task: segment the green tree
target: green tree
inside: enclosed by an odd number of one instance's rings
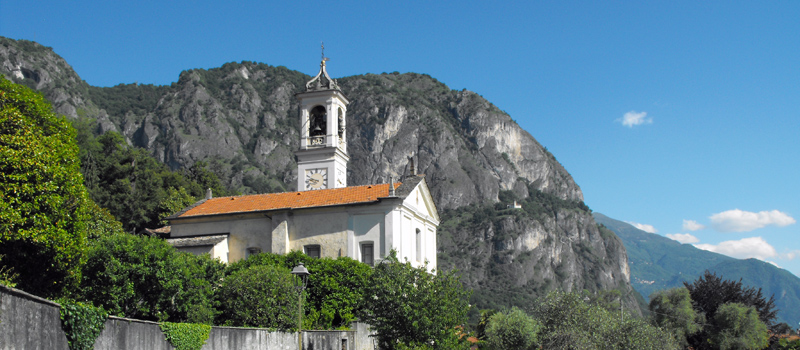
[[[722,350],[756,350],[766,348],[769,344],[769,336],[766,325],[759,319],[759,315],[755,307],[745,305],[738,303],[727,303],[719,306],[714,316],[715,328],[711,335],[711,342],[717,347]]]
[[[216,175],[207,169],[205,162],[197,162],[191,168],[184,171],[173,171],[143,149],[128,146],[123,136],[115,132],[108,132],[97,137],[92,134],[92,121],[79,120],[75,122],[78,131],[77,141],[80,147],[81,170],[86,180],[86,186],[91,197],[97,204],[106,209],[120,221],[127,232],[136,233],[146,228],[154,228],[166,224],[165,218],[175,213],[205,196],[206,189],[211,188],[217,196],[226,194]]]
[[[754,307],[760,320],[769,328],[773,327],[777,314],[773,295],[768,299],[764,297],[760,288],[747,287],[740,281],[725,280],[713,273],[706,270],[704,274],[692,283],[683,282],[689,291],[695,311],[704,316],[708,323],[700,332],[688,337],[689,344],[696,349],[715,349],[707,340],[714,334],[718,334],[725,327],[716,324],[716,313],[721,306],[728,303],[736,303]]]
[[[696,310],[705,314],[707,319],[712,319],[720,306],[727,303],[740,303],[748,306],[752,306],[757,310],[760,320],[769,327],[773,326],[777,316],[777,310],[775,307],[774,296],[770,296],[768,299],[763,296],[761,288],[747,287],[743,285],[742,281],[724,280],[719,276],[706,270],[704,274],[692,283],[684,282],[685,287],[689,290],[693,304]]]
[[[68,287],[74,286],[80,279],[80,267],[84,258],[89,201],[83,183],[75,140],[75,131],[65,119],[54,114],[51,107],[40,94],[0,77],[0,249],[3,267],[11,270],[15,274],[18,287],[40,296],[51,297],[59,295]]]
[[[273,328],[286,331],[297,330],[298,292],[292,276],[289,270],[283,267],[264,265],[256,265],[236,272],[224,279],[219,295],[221,311],[218,323],[226,325]]]
[[[650,296],[649,310],[650,310],[654,324],[658,326],[672,331],[683,346],[688,346],[687,337],[701,330],[704,322],[701,316],[696,313],[692,306],[692,301],[688,289],[684,288],[675,288],[665,291],[657,292]]]
[[[410,263],[398,261],[395,250],[386,259],[375,267],[364,295],[364,309],[360,318],[372,327],[382,349],[397,349],[400,344],[412,346],[432,345],[435,349],[451,349],[466,345],[464,340],[460,342],[456,327],[464,324],[469,307],[468,300],[471,293],[463,288],[455,272],[439,273],[433,274],[429,273],[426,266],[412,267]]]
[[[311,273],[308,277],[307,290],[307,297],[304,308],[303,327],[307,329],[335,329],[346,328],[355,320],[355,316],[362,307],[363,295],[372,272],[372,267],[347,257],[340,257],[336,259],[324,258],[319,259],[310,257],[298,251],[293,251],[285,255],[266,253],[258,254],[230,265],[226,271],[229,275],[253,266],[276,266],[291,269],[302,261]]]
[[[221,262],[206,255],[197,256],[177,251],[165,241],[161,239],[123,233],[100,237],[91,243],[87,261],[83,268],[83,278],[79,292],[79,297],[107,310],[114,315],[147,320],[160,321],[203,323],[210,324],[216,314],[213,304],[213,298],[219,282],[222,278],[224,266]]]
[[[533,315],[543,326],[540,341],[544,349],[660,349],[680,349],[679,345],[671,333],[653,326],[640,319],[631,317],[622,318],[598,305],[590,305],[583,299],[588,299],[576,293],[552,292],[536,304]]]
[[[187,190],[183,187],[173,188],[175,187],[169,187],[164,196],[159,203],[157,208],[159,223],[161,225],[168,225],[169,223],[166,218],[178,212],[196,202],[196,198],[189,194]]]
[[[534,349],[537,345],[541,324],[523,311],[515,307],[508,311],[495,313],[491,316],[485,329],[486,338],[485,340],[490,349],[500,350],[513,349],[523,350]]]

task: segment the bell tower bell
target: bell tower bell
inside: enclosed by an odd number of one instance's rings
[[[336,81],[330,78],[326,70],[326,57],[320,62],[320,71],[316,76],[306,83],[306,91],[295,94],[300,103],[300,147],[296,154],[298,161],[298,191],[346,187],[347,161],[348,163],[346,132],[346,114],[348,101],[339,87]]]

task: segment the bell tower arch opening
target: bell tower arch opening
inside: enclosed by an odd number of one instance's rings
[[[320,62],[320,69],[318,74],[306,83],[305,91],[295,94],[300,103],[300,119],[301,123],[300,138],[300,149],[296,152],[298,169],[297,191],[331,188],[347,187],[346,173],[349,159],[346,146],[346,113],[349,100],[345,97],[336,80],[330,78],[326,69],[326,57]]]

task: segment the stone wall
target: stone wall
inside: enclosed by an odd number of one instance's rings
[[[68,350],[68,343],[65,335],[61,328],[59,304],[37,297],[16,289],[0,286],[0,350]],[[94,349],[99,350],[173,350],[174,348],[166,341],[158,323],[110,316],[105,324],[105,328],[95,342]],[[298,350],[297,333],[277,332],[259,328],[213,327],[202,350]],[[375,350],[367,325],[354,322],[352,331],[303,331],[303,350]]]
[[[137,350],[141,349],[162,350],[172,350],[174,348],[166,339],[157,322],[121,318],[111,316],[106,322],[103,330],[95,342],[94,347],[95,350]]]
[[[36,350],[68,350],[68,342],[61,328],[59,304],[37,297],[19,290],[0,286],[0,350],[13,350],[17,349]]]

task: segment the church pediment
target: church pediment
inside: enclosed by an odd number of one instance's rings
[[[402,188],[408,186],[405,192],[397,195],[404,199],[403,205],[414,210],[419,215],[426,216],[438,224],[440,220],[437,209],[426,181],[423,176],[415,176],[404,180],[403,185],[397,191],[405,190]]]

